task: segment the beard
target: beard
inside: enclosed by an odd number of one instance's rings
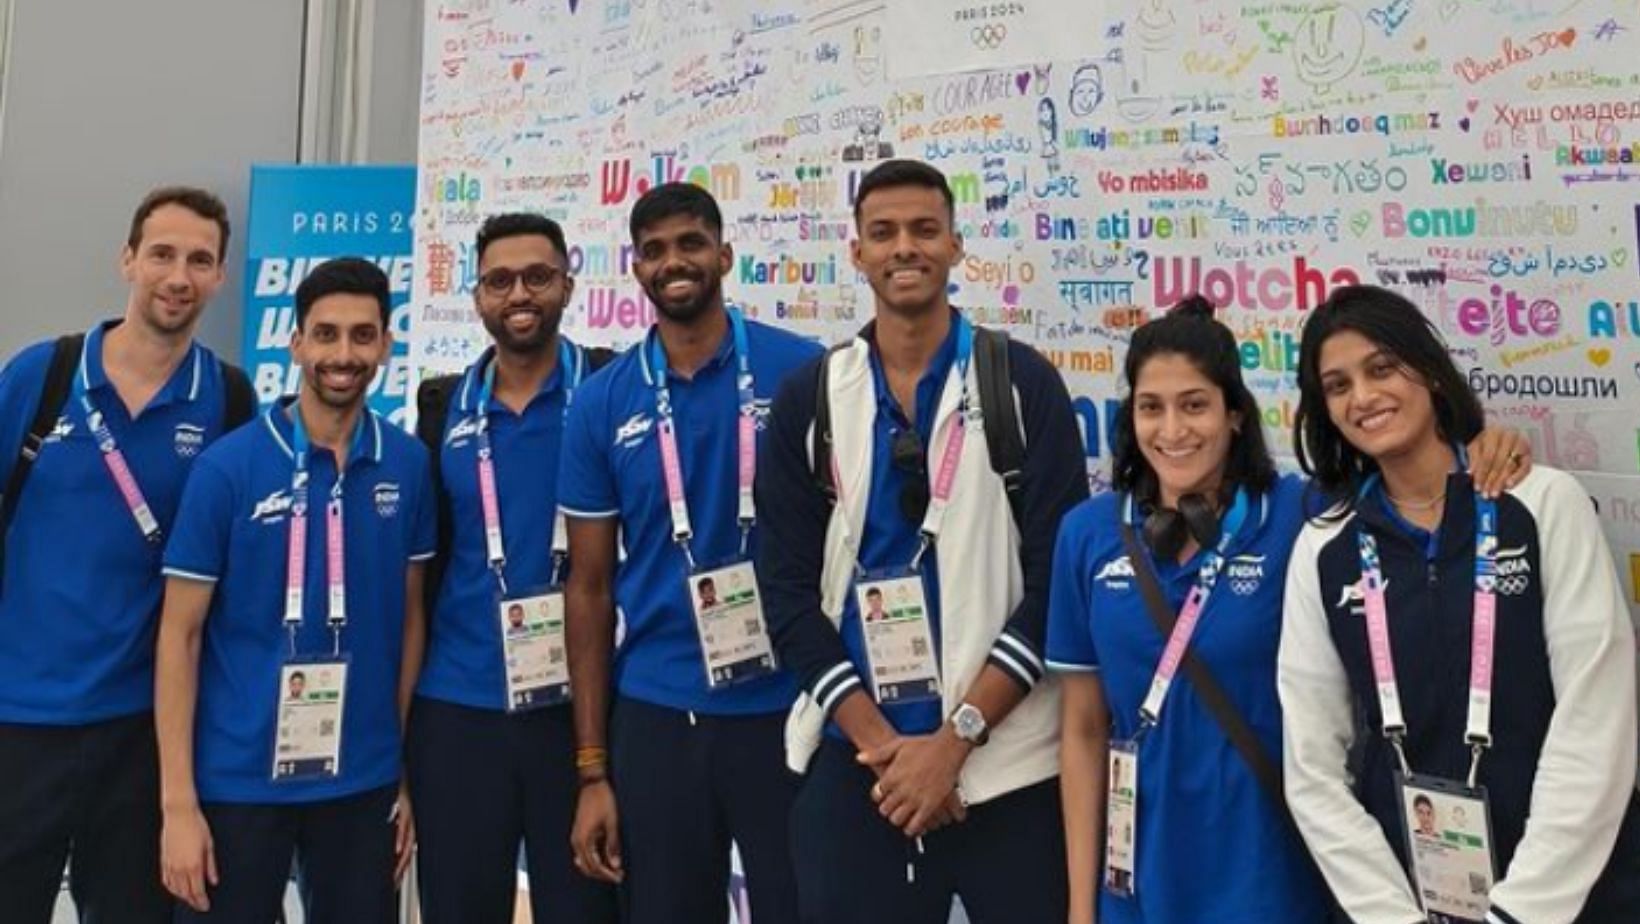
[[[721,290],[721,278],[715,274],[690,272],[675,272],[663,277],[658,277],[642,287],[659,313],[671,321],[687,324],[699,318],[719,301]],[[696,283],[697,295],[681,301],[667,299],[664,295],[666,285],[678,279],[686,279]]]
[[[157,292],[144,302],[137,315],[144,324],[157,333],[174,336],[190,333],[201,314],[204,306],[203,301],[197,299],[185,309],[181,309],[161,304]]]
[[[556,312],[533,303],[529,308],[537,313],[537,322],[533,330],[517,334],[507,325],[506,316],[512,309],[507,309],[493,316],[480,316],[483,326],[501,351],[516,355],[538,355],[547,345],[557,331],[562,314],[562,305]]]

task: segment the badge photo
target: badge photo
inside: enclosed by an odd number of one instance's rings
[[[339,657],[288,660],[281,665],[275,707],[276,713],[271,779],[276,782],[336,778],[341,772],[341,756],[349,663],[344,655]]]

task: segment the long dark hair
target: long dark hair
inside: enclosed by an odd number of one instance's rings
[[[1438,434],[1446,441],[1468,444],[1486,425],[1483,408],[1452,359],[1447,346],[1428,318],[1412,303],[1394,291],[1370,285],[1340,287],[1313,312],[1303,326],[1298,369],[1300,396],[1294,428],[1294,453],[1303,471],[1314,479],[1314,486],[1342,514],[1351,510],[1362,482],[1378,470],[1377,462],[1351,445],[1331,420],[1321,380],[1320,357],[1325,342],[1336,333],[1353,330],[1393,357],[1404,372],[1430,389]]]
[[[1113,487],[1132,495],[1143,509],[1153,507],[1159,499],[1159,482],[1139,448],[1133,417],[1134,394],[1141,369],[1155,356],[1171,354],[1182,355],[1222,392],[1227,413],[1239,413],[1243,425],[1231,438],[1219,500],[1223,504],[1240,487],[1263,493],[1275,482],[1276,470],[1266,446],[1258,405],[1242,378],[1238,346],[1230,329],[1215,319],[1213,304],[1200,295],[1191,295],[1160,318],[1145,323],[1135,331],[1123,364],[1128,393],[1120,404],[1114,423]]]

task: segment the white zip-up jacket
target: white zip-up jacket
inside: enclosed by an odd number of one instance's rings
[[[987,663],[997,666],[1029,692],[1002,722],[993,722],[989,742],[971,753],[958,779],[961,795],[974,805],[1050,778],[1058,773],[1059,695],[1056,681],[1046,677],[1041,657],[1053,544],[1060,517],[1086,495],[1085,459],[1070,402],[1057,372],[1030,347],[1010,342],[1011,381],[1028,452],[1021,476],[1023,530],[1015,524],[1002,478],[992,470],[982,428],[971,426],[956,470],[952,497],[935,548],[939,573],[941,694],[944,715],[953,712]],[[796,671],[803,689],[786,725],[788,762],[799,773],[805,769],[833,709],[863,682],[837,631],[851,587],[868,505],[878,398],[870,363],[874,330],[869,325],[856,340],[830,353],[828,381],[837,496],[834,506],[813,475],[812,449],[819,366],[807,365],[788,378],[772,410],[770,440],[758,465],[758,502],[765,533],[758,564],[772,634],[784,664]],[[940,460],[957,422],[962,388],[955,365],[939,397],[927,458]],[[977,363],[969,363],[967,373],[971,405],[978,407]]]

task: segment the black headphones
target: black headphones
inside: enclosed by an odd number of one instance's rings
[[[1204,495],[1193,493],[1180,496],[1177,509],[1155,506],[1148,512],[1142,525],[1142,532],[1147,544],[1161,558],[1175,560],[1189,538],[1193,538],[1204,549],[1216,546],[1221,536],[1221,523],[1215,505]]]

